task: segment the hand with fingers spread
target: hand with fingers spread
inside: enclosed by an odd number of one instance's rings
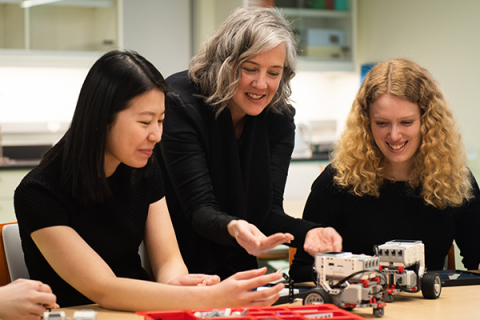
[[[263,290],[252,291],[252,289],[266,285],[271,282],[280,280],[283,276],[279,273],[272,273],[265,275],[266,269],[264,266],[264,268],[256,269],[237,273],[226,279],[219,284],[210,288],[217,290],[217,294],[215,295],[216,302],[215,304],[219,307],[248,306],[268,306],[273,304],[280,296],[279,292],[284,288],[284,284],[280,283],[267,289]]]
[[[263,234],[255,225],[251,224],[244,220],[233,220],[228,225],[228,230],[231,236],[235,238],[239,245],[243,247],[249,254],[256,256],[264,252],[266,252],[283,243],[290,243],[294,238],[290,233],[277,233],[268,237]]]
[[[214,285],[220,283],[220,277],[216,275],[198,274],[189,274],[173,279],[168,282],[168,284],[172,285],[189,286],[207,286]]]
[[[60,307],[56,303],[56,298],[49,286],[39,281],[19,279],[11,283],[0,288],[0,319],[5,320],[38,320],[46,310],[46,308],[56,308]]]
[[[330,227],[324,228],[316,228],[312,229],[306,234],[304,246],[304,250],[314,257],[316,253],[323,252],[338,252],[342,251],[342,238],[335,229]]]

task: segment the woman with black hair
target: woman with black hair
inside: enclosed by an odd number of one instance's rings
[[[283,285],[256,292],[251,289],[282,278],[280,274],[264,275],[265,268],[237,274],[220,283],[219,276],[189,275],[180,253],[165,201],[162,179],[158,163],[153,157],[154,146],[161,140],[165,110],[164,101],[168,87],[162,76],[154,66],[135,52],[112,51],[101,57],[91,68],[82,87],[71,125],[65,135],[43,158],[40,164],[25,177],[15,191],[15,207],[26,262],[30,277],[50,285],[61,307],[93,303],[109,309],[137,311],[142,310],[199,308],[246,305],[270,305],[278,298]],[[142,267],[137,250],[144,239],[151,264],[152,274],[156,282],[149,281],[148,273]]]

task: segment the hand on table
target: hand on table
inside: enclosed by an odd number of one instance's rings
[[[39,281],[19,279],[11,283],[0,288],[0,319],[5,320],[38,320],[46,310],[46,308],[59,308],[58,304],[56,304],[56,297],[49,286]]]
[[[278,245],[285,243],[290,243],[294,238],[290,233],[277,233],[268,237],[265,236],[255,225],[251,224],[244,220],[233,220],[228,225],[228,230],[231,236],[235,238],[239,245],[243,247],[249,254],[256,256],[272,249]]]
[[[220,283],[220,277],[216,275],[196,274],[189,274],[170,280],[167,284],[173,285],[188,286],[207,286],[214,285]]]
[[[265,267],[261,268],[237,273],[228,278],[216,285],[209,288],[216,291],[215,299],[217,307],[251,306],[268,306],[273,304],[280,296],[279,292],[284,288],[284,284],[280,283],[267,289],[252,291],[252,289],[266,285],[274,281],[279,281],[282,277],[282,273],[272,273],[265,275],[267,269]]]
[[[305,238],[304,250],[314,257],[316,253],[323,252],[338,252],[342,251],[342,238],[335,229],[330,227],[324,228],[318,228],[312,229],[308,231]]]

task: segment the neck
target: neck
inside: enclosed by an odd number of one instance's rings
[[[242,112],[237,112],[231,108],[230,107],[230,111],[232,119],[233,126],[235,131],[235,135],[238,140],[241,137],[246,119],[246,114]]]
[[[246,119],[245,115],[244,117],[235,122],[234,120],[233,124],[235,133],[235,137],[238,139],[241,137],[243,130]]]
[[[409,175],[411,171],[411,163],[403,163],[399,164],[389,164],[387,167],[386,173],[386,178],[391,179],[395,181],[407,181],[409,177]]]
[[[115,172],[117,168],[120,164],[120,161],[112,159],[113,158],[106,154],[105,156],[104,163],[105,176],[108,178],[109,177]]]

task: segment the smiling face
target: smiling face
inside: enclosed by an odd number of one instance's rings
[[[140,168],[145,166],[149,158],[153,153],[154,145],[160,141],[163,129],[163,122],[165,110],[165,94],[159,90],[153,89],[132,99],[128,108],[118,113],[112,125],[111,124],[107,130],[105,153],[105,173],[108,178],[113,174],[120,163],[135,168]]]
[[[413,157],[418,149],[421,142],[421,120],[420,109],[417,103],[413,103],[389,94],[385,94],[370,105],[369,115],[371,122],[371,128],[375,142],[386,159],[394,177],[398,180],[406,180],[413,162]]]
[[[258,54],[247,59],[240,67],[241,73],[236,93],[229,101],[229,106],[234,123],[241,119],[246,115],[257,116],[265,109],[272,100],[279,86],[280,81],[282,78],[283,70],[286,57],[286,49],[284,44],[280,44],[272,49]]]

